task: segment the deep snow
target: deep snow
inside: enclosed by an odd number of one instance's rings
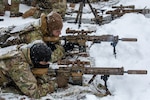
[[[150,53],[149,51],[150,47],[149,42],[150,44],[150,38],[149,40],[150,34],[150,27],[149,29],[150,23],[150,19],[141,14],[129,13],[131,14],[126,14],[123,16],[119,18],[114,20],[110,23],[101,26],[94,24],[82,24],[80,29],[90,30],[91,29],[96,29],[96,32],[92,34],[97,35],[109,34],[114,35],[119,35],[119,38],[136,38],[139,40],[136,42],[125,42],[119,41],[116,48],[117,53],[117,57],[116,60],[113,54],[113,49],[110,45],[110,43],[106,42],[99,44],[95,44],[91,47],[89,52],[91,57],[95,58],[95,66],[98,67],[121,67],[123,66],[125,70],[134,69],[143,69],[148,71],[148,75],[128,75],[126,74],[122,76],[110,76],[109,80],[108,81],[108,87],[112,94],[111,96],[101,97],[103,98],[97,97],[91,93],[80,94],[81,87],[75,86],[72,87],[67,89],[61,90],[57,93],[48,94],[47,96],[41,98],[42,100],[46,100],[48,98],[54,100],[71,100],[69,99],[76,100],[148,100],[150,97],[150,88],[149,90],[150,84],[150,78],[149,80],[150,74],[149,75],[150,67]],[[0,23],[0,27],[5,27],[13,25],[19,26],[28,23],[33,22],[38,20],[36,19],[31,18],[23,19],[21,17],[17,18],[9,18],[9,13],[7,10],[4,17],[0,17],[0,18],[4,18],[5,21],[1,22]],[[124,5],[135,5],[135,8],[139,8],[142,9],[145,7],[150,8],[150,1],[148,0],[120,0],[120,1],[117,5],[123,4]],[[77,29],[78,29],[78,25],[76,24],[72,24],[65,22],[64,21],[64,26],[62,31],[62,35],[66,35],[65,32],[66,28]],[[4,97],[8,99],[9,100],[14,100],[19,99],[25,97],[19,96],[15,96],[12,94],[7,95],[1,94],[0,93],[0,97]],[[21,11],[24,12],[25,10],[30,8],[24,5],[20,5]],[[68,96],[66,97],[63,95],[69,92],[73,92],[73,96]],[[96,83],[103,82],[100,80],[100,76],[97,76],[95,81]],[[87,87],[83,89],[92,89],[91,87],[87,88]],[[106,8],[110,9],[110,7],[104,7],[106,10]]]

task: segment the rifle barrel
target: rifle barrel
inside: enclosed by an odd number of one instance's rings
[[[147,70],[127,70],[129,71],[125,71],[125,73],[130,74],[147,74]]]
[[[133,41],[133,42],[138,40],[136,39],[138,38],[123,38],[118,40],[125,41]]]
[[[124,68],[123,67],[119,68],[106,68],[108,67],[104,68],[106,67],[101,68],[95,67],[87,67],[84,69],[84,73],[87,74],[92,74],[96,75],[100,74],[105,75],[123,75],[124,73]]]
[[[102,67],[104,68],[90,67],[86,67],[84,71],[85,74],[91,74],[98,75],[96,74],[110,75],[123,75],[124,73],[131,74],[147,74],[147,70],[132,70],[124,71],[124,68],[123,67],[119,68],[108,68]]]

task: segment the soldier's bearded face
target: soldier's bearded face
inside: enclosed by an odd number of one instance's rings
[[[53,30],[53,35],[59,37],[57,36],[61,35],[61,30],[63,29],[59,29],[57,30]]]

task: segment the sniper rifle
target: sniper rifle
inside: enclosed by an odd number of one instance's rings
[[[106,12],[106,14],[111,14],[113,20],[114,19],[118,17],[120,17],[127,13],[138,13],[146,15],[146,14],[150,14],[150,9],[144,9],[146,8],[142,9],[135,9],[134,5],[126,6],[121,5],[119,6],[114,6],[111,8],[117,8],[115,10],[111,10]]]
[[[118,42],[118,41],[131,42],[136,42],[137,40],[137,38],[121,38],[120,40],[119,36],[107,35],[95,36],[97,35],[89,35],[91,36],[84,34],[80,34],[76,35],[70,35],[58,37],[53,37],[53,40],[64,40],[65,42],[65,44],[70,43],[74,45],[74,47],[77,46],[75,47],[79,49],[79,52],[86,52],[86,46],[87,48],[86,43],[88,41],[94,42],[93,43],[93,44],[96,43],[107,42],[111,42],[111,46],[113,47],[113,52],[116,58],[116,46]],[[49,37],[44,37],[44,41],[50,42],[52,39]],[[55,38],[57,39],[54,39]]]
[[[81,34],[79,35],[72,35],[64,36],[60,37],[60,39],[65,41],[65,44],[70,43],[77,45],[79,47],[79,51],[82,52],[86,52],[86,41],[92,41],[94,43],[109,42],[111,42],[111,46],[113,46],[113,52],[116,58],[116,46],[119,40],[120,41],[131,42],[135,42],[138,40],[135,38],[123,38],[119,39],[119,36],[107,35],[96,36],[94,35],[91,36],[87,35]]]
[[[105,84],[106,94],[111,94],[108,89],[107,86],[107,81],[109,76],[112,75],[124,75],[125,73],[128,74],[138,74],[142,75],[143,74],[147,74],[147,70],[129,70],[125,71],[123,67],[110,67],[112,68],[104,67],[85,67],[85,65],[87,65],[91,64],[85,61],[82,61],[79,60],[75,61],[61,61],[57,64],[60,65],[67,65],[66,67],[64,66],[65,67],[60,67],[57,69],[49,69],[49,72],[47,73],[55,72],[57,77],[58,76],[68,79],[68,83],[70,83],[74,85],[82,85],[83,77],[84,74],[91,74],[94,76],[89,80],[88,84],[89,84],[93,81],[96,76],[97,75],[101,75],[101,79],[103,80]],[[69,66],[70,65],[72,66]]]

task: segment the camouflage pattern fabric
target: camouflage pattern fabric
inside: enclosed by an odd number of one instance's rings
[[[55,62],[62,59],[64,57],[65,51],[63,47],[59,45],[56,45],[56,51],[55,49],[51,56],[51,62]]]
[[[24,43],[30,43],[36,40],[42,40],[42,37],[43,35],[40,30],[36,29],[33,31],[22,34],[19,35],[20,39],[21,42]]]
[[[29,6],[36,6],[36,4],[37,0],[22,0],[21,3],[26,4]]]
[[[50,2],[48,1],[50,0],[36,0],[36,8],[37,6],[38,10],[37,9],[33,16],[35,18],[40,18],[41,13],[45,13],[47,15],[48,14],[52,11],[52,7]]]
[[[26,32],[21,34],[17,33],[19,34],[19,38],[18,38],[14,40],[8,41],[5,45],[5,46],[16,45],[14,44],[28,43],[26,44],[34,42],[36,40],[42,40],[43,35],[40,30],[38,26],[34,29],[32,30],[34,31]],[[51,62],[55,62],[59,60],[63,57],[65,53],[64,48],[60,45],[56,44],[56,50],[54,50],[54,53],[53,51],[51,58],[52,56],[52,58]]]
[[[44,13],[47,15],[48,14],[53,10],[51,9],[39,9],[41,10],[36,10],[34,14],[33,13],[33,18],[37,18],[35,19],[40,18],[41,14]]]
[[[29,56],[29,49],[25,48],[23,49],[19,49],[16,54],[9,58],[5,59],[5,56],[2,60],[2,57],[0,61],[4,63],[0,63],[0,71],[1,69],[4,73],[5,71],[5,76],[8,76],[8,79],[11,79],[19,89],[22,93],[30,97],[35,98],[39,98],[46,95],[48,93],[53,92],[56,88],[55,82],[50,81],[49,83],[48,81],[38,82],[38,81],[31,71],[30,67],[31,68],[32,66],[30,65],[32,65],[30,61],[31,61]],[[43,76],[46,77],[46,76],[47,75]],[[36,84],[39,83],[41,84]]]
[[[54,11],[55,11],[60,14],[63,19],[65,16],[66,11],[67,7],[67,5],[66,0],[58,0],[58,2],[52,3],[53,12]]]
[[[29,28],[29,31],[26,31],[22,33],[18,33],[17,32],[18,36],[13,38],[14,39],[8,39],[13,37],[11,37],[11,36],[6,39],[5,38],[6,43],[5,41],[1,47],[5,47],[18,44],[25,43],[30,43],[36,40],[42,40],[42,35],[41,31],[35,28],[31,29],[32,30],[31,32]],[[1,38],[3,38],[2,36]]]
[[[3,0],[0,0],[0,16],[3,16],[4,15],[4,11],[5,7]]]
[[[10,13],[11,11],[10,15],[11,14],[10,16],[20,16],[18,15],[19,13],[19,8],[20,0],[11,0]]]
[[[66,12],[67,6],[66,0],[36,0],[36,7],[38,8],[34,14],[33,17],[36,18],[40,18],[41,13],[45,13],[46,15],[50,13],[51,11],[55,11],[59,13],[62,17],[63,19],[64,17]]]
[[[42,40],[43,35],[40,30],[37,30],[30,32],[26,34],[22,34],[20,35],[20,39],[23,39],[21,41],[25,43],[30,43],[36,40]],[[60,45],[56,44],[56,51],[55,49],[51,56],[51,62],[55,62],[63,58],[65,53],[64,48]]]
[[[2,71],[1,69],[0,71],[0,86],[2,86],[8,83],[8,82],[7,78]]]

